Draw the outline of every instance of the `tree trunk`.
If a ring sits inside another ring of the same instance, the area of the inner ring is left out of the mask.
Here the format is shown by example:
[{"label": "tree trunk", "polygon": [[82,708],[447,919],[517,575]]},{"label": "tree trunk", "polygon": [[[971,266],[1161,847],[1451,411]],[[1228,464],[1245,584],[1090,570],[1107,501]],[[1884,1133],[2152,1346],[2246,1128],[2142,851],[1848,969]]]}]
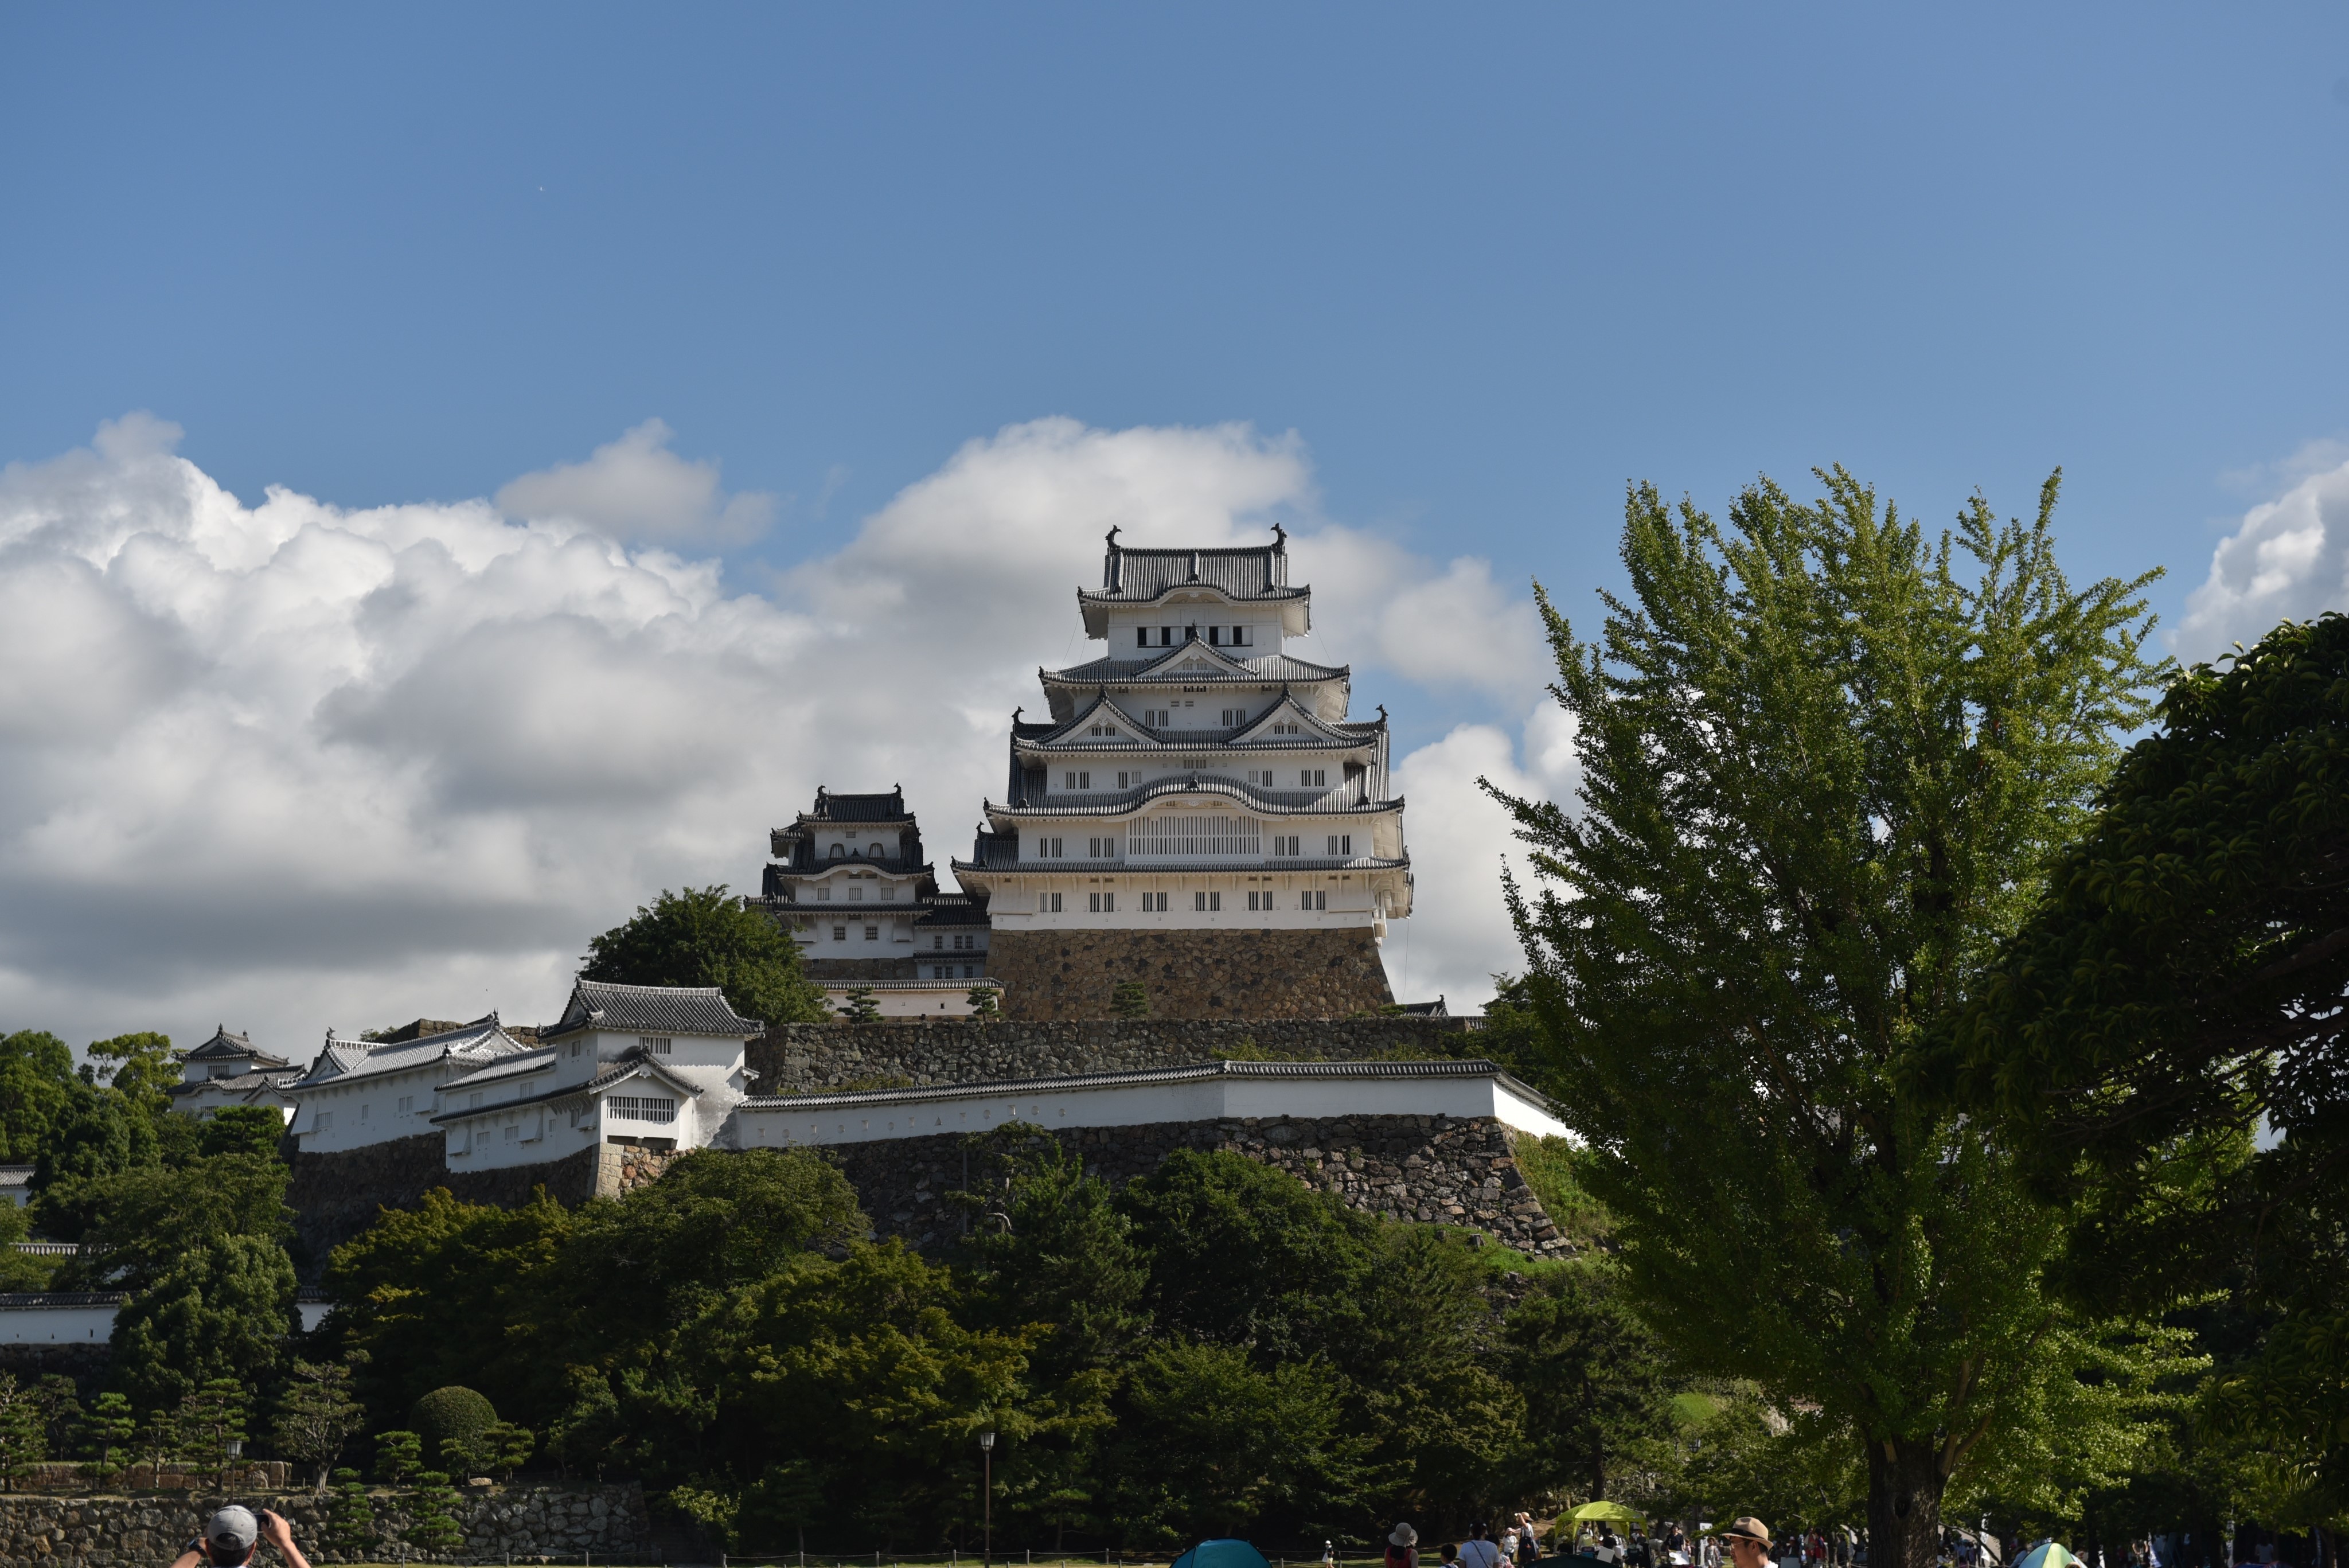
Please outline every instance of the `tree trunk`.
[{"label": "tree trunk", "polygon": [[1945,1482],[1939,1467],[1940,1444],[1933,1440],[1878,1439],[1868,1443],[1869,1568],[1931,1568],[1938,1555],[1940,1537],[1940,1506]]}]

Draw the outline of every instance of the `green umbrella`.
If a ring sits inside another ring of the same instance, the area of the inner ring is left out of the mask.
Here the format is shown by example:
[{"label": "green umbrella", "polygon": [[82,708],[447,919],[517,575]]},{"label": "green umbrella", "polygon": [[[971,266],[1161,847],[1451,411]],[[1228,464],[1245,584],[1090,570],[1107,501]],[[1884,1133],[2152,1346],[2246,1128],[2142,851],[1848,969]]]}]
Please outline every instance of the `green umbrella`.
[{"label": "green umbrella", "polygon": [[1628,1524],[1643,1523],[1643,1516],[1621,1504],[1602,1500],[1584,1504],[1573,1510],[1569,1517],[1578,1521],[1603,1521]]}]

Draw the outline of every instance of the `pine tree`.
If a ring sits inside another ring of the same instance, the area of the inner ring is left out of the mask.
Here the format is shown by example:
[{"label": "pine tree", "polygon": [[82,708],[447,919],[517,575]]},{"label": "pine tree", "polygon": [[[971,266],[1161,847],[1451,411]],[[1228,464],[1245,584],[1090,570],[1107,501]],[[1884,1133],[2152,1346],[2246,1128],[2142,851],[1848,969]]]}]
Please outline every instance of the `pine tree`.
[{"label": "pine tree", "polygon": [[46,1421],[36,1389],[22,1385],[13,1374],[0,1373],[0,1482],[13,1483],[46,1457]]},{"label": "pine tree", "polygon": [[135,1411],[127,1397],[116,1391],[99,1393],[93,1406],[84,1415],[80,1426],[81,1452],[96,1460],[101,1480],[115,1474],[114,1455],[116,1449],[129,1444],[137,1428]]},{"label": "pine tree", "polygon": [[967,994],[967,1002],[971,1009],[970,1017],[975,1021],[992,1021],[1000,1017],[999,991],[994,986],[982,984],[972,987]]},{"label": "pine tree", "polygon": [[846,1003],[836,1010],[839,1014],[852,1023],[863,1023],[878,1020],[882,1015],[872,986],[856,986],[847,992]]},{"label": "pine tree", "polygon": [[514,1471],[530,1459],[536,1449],[536,1438],[531,1428],[502,1420],[492,1425],[485,1435],[480,1457],[484,1468],[494,1469],[510,1481]]},{"label": "pine tree", "polygon": [[420,1469],[422,1444],[420,1435],[412,1430],[394,1429],[378,1433],[376,1441],[376,1470],[378,1482],[392,1486],[403,1485]]},{"label": "pine tree", "polygon": [[1135,981],[1118,981],[1112,988],[1111,1009],[1114,1016],[1126,1019],[1147,1019],[1152,1015],[1147,988],[1143,982]]},{"label": "pine tree", "polygon": [[365,1414],[350,1389],[352,1368],[347,1363],[315,1364],[296,1360],[293,1363],[294,1379],[281,1400],[272,1430],[278,1449],[288,1458],[308,1462],[316,1468],[316,1485],[323,1495],[329,1471],[349,1439],[362,1428]]},{"label": "pine tree", "polygon": [[345,1468],[333,1470],[334,1494],[325,1522],[324,1545],[347,1560],[361,1561],[378,1540],[375,1506],[357,1469]]},{"label": "pine tree", "polygon": [[413,1494],[414,1511],[408,1533],[409,1543],[431,1552],[450,1552],[464,1542],[464,1534],[451,1510],[459,1498],[446,1472],[427,1469],[417,1476],[418,1485]]}]

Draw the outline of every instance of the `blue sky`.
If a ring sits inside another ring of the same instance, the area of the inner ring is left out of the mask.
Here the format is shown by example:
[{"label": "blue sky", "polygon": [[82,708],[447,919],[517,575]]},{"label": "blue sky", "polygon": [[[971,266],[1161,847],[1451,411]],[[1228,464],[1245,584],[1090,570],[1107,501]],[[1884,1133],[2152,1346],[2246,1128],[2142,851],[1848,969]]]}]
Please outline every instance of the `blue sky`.
[{"label": "blue sky", "polygon": [[[661,419],[682,459],[721,466],[724,492],[771,494],[772,527],[711,544],[730,588],[778,595],[974,441],[1051,415],[1099,431],[1240,424],[1299,443],[1310,481],[1286,503],[1434,563],[1479,556],[1511,595],[1537,574],[1574,609],[1610,580],[1623,483],[1646,478],[1717,508],[1744,479],[1839,460],[1935,521],[1978,486],[2012,513],[2062,463],[2065,554],[2078,576],[2170,567],[2155,600],[2173,623],[2248,512],[2348,459],[2349,136],[2349,11],[2338,6],[519,6],[24,8],[0,13],[0,460],[32,474],[135,410],[180,425],[179,455],[252,507],[275,484],[344,509],[485,497]],[[1516,729],[1516,694],[1368,664],[1358,695],[1392,703],[1406,747],[1478,720]],[[1089,541],[1057,592],[1094,570]]]}]

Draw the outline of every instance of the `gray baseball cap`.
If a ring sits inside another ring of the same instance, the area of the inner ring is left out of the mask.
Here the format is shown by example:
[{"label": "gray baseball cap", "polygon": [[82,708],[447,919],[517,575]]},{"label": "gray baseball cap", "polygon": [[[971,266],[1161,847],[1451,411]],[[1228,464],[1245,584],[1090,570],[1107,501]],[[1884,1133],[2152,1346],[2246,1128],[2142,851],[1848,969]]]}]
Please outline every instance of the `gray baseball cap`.
[{"label": "gray baseball cap", "polygon": [[233,1547],[240,1552],[249,1551],[257,1540],[257,1521],[253,1512],[243,1506],[232,1504],[222,1508],[212,1516],[204,1530],[205,1539],[217,1546]]}]

